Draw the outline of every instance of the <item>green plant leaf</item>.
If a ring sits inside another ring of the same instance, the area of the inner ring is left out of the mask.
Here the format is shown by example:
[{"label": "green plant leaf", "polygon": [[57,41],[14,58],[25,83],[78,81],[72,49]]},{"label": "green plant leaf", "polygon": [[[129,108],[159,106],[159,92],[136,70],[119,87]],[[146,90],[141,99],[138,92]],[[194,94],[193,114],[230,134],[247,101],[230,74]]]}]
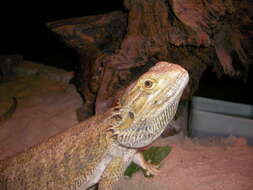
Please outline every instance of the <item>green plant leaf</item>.
[{"label": "green plant leaf", "polygon": [[[171,150],[172,149],[168,146],[163,146],[165,147],[150,147],[149,149],[142,152],[143,155],[145,160],[148,161],[150,160],[152,164],[158,165],[163,159],[167,157],[167,156]],[[127,176],[132,177],[133,174],[137,172],[137,171],[141,169],[139,166],[132,162],[128,167],[125,172],[124,175]],[[149,176],[144,175],[147,177]]]}]

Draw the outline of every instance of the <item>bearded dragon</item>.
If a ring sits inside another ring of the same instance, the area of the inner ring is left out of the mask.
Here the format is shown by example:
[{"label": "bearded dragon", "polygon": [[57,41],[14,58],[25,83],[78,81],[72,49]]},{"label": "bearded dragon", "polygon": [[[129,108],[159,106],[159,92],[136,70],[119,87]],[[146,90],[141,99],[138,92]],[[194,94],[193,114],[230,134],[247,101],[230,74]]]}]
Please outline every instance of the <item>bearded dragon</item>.
[{"label": "bearded dragon", "polygon": [[6,160],[0,161],[0,190],[60,190],[64,189],[69,190],[85,190],[99,182],[98,190],[111,190],[113,185],[123,174],[127,166],[133,161],[151,174],[156,174],[159,170],[154,166],[145,161],[137,149],[147,146],[157,139],[174,116],[182,93],[188,82],[189,78],[188,72],[185,69],[178,65],[165,62],[159,62],[152,67],[149,71],[145,73],[135,82],[130,85],[122,96],[118,100],[118,104],[114,107],[102,114],[96,115],[74,126],[42,143]]}]

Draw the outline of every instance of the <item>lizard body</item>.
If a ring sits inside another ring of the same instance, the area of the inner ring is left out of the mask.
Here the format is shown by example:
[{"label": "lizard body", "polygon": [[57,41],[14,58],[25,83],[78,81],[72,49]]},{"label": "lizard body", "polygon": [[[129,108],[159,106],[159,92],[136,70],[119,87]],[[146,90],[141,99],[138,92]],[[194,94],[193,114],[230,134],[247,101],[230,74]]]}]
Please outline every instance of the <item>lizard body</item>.
[{"label": "lizard body", "polygon": [[141,155],[136,149],[149,145],[160,135],[176,113],[177,105],[184,89],[188,82],[189,77],[187,71],[178,65],[165,62],[160,62],[151,68],[148,72],[144,74],[134,83],[127,88],[124,94],[119,98],[118,105],[110,109],[102,114],[96,115],[68,129],[64,132],[50,138],[49,140],[29,149],[24,152],[0,162],[0,190],[55,190],[59,189],[74,190],[84,190],[94,185],[99,182],[99,190],[111,190],[112,186],[124,172],[127,166],[133,161],[152,174],[156,173],[157,169],[150,164],[145,162]]}]

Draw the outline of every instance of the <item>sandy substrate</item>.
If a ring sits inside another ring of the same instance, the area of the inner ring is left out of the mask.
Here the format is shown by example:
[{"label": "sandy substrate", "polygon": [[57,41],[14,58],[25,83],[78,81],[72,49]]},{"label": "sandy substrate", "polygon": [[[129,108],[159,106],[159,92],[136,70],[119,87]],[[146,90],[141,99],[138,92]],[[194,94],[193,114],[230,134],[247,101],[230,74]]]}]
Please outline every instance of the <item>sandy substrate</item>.
[{"label": "sandy substrate", "polygon": [[[220,140],[207,140],[203,141],[197,140],[173,141],[166,138],[157,141],[154,145],[168,145],[172,146],[172,150],[168,157],[162,162],[159,174],[153,178],[145,178],[141,172],[136,173],[131,179],[125,177],[115,186],[115,190],[253,190],[253,148],[246,145],[244,139],[240,139],[232,138]],[[13,155],[45,140],[49,137],[66,129],[77,123],[75,111],[81,104],[81,99],[73,86],[65,83],[55,81],[44,77],[32,76],[25,78],[19,78],[18,80],[10,82],[0,86],[0,113],[7,108],[12,96],[16,96],[18,100],[18,107],[12,118],[0,126],[0,159],[4,159],[8,156]]]},{"label": "sandy substrate", "polygon": [[[12,97],[17,97],[18,105],[16,110],[12,117],[4,123],[0,123],[0,159],[3,159],[9,156],[13,155],[41,142],[58,133],[72,126],[77,122],[75,110],[81,105],[81,99],[74,86],[64,82],[50,79],[44,73],[43,75],[34,75],[20,76],[15,80],[4,83],[0,86],[0,114],[7,110],[11,102]],[[35,69],[38,69],[37,65]],[[42,67],[47,69],[47,67]]]},{"label": "sandy substrate", "polygon": [[215,140],[214,139],[208,140],[186,140],[183,142],[174,144],[170,144],[166,139],[161,140],[156,143],[158,145],[164,145],[168,144],[172,145],[172,150],[168,157],[162,162],[159,174],[152,178],[145,178],[141,172],[136,173],[131,179],[125,177],[115,186],[115,190],[174,190],[253,190],[253,148],[247,145],[244,139],[239,139],[231,137],[227,139]]}]

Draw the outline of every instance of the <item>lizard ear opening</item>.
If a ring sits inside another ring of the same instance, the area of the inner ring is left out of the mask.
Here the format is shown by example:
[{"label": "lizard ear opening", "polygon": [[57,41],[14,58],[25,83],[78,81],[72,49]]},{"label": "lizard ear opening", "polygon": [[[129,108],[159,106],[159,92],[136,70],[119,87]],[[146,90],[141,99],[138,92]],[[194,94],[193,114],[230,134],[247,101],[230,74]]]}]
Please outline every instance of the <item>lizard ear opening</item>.
[{"label": "lizard ear opening", "polygon": [[133,112],[129,112],[128,115],[131,119],[134,119],[135,116]]}]

